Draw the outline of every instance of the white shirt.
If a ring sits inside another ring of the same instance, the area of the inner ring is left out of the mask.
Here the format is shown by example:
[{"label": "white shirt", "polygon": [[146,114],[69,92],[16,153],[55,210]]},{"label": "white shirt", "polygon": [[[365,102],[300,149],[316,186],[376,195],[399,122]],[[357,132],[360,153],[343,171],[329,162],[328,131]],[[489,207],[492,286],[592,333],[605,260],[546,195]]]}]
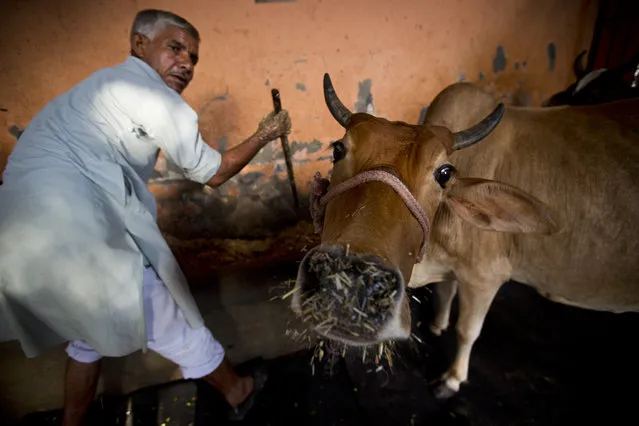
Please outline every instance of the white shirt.
[{"label": "white shirt", "polygon": [[84,340],[104,356],[121,356],[146,347],[141,291],[144,256],[155,269],[193,327],[202,326],[203,322],[184,277],[158,227],[155,199],[147,186],[161,148],[166,157],[180,168],[188,179],[205,183],[217,172],[221,163],[221,154],[206,144],[199,133],[197,114],[148,64],[130,55],[122,64],[100,70],[50,102],[28,125],[9,157],[0,188],[0,317],[1,336],[8,334],[20,340],[26,355],[32,357],[53,346],[69,340]]}]

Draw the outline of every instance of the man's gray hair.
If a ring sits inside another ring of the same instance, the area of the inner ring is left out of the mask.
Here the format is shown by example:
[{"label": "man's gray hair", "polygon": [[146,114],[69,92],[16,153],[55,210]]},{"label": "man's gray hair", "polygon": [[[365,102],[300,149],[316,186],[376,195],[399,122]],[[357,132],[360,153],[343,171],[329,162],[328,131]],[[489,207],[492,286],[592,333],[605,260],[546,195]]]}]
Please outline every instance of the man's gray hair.
[{"label": "man's gray hair", "polygon": [[168,26],[173,26],[183,29],[199,42],[200,38],[199,33],[196,28],[185,19],[171,12],[155,9],[147,9],[138,12],[134,20],[131,31],[131,38],[134,33],[139,33],[153,40],[156,35]]}]

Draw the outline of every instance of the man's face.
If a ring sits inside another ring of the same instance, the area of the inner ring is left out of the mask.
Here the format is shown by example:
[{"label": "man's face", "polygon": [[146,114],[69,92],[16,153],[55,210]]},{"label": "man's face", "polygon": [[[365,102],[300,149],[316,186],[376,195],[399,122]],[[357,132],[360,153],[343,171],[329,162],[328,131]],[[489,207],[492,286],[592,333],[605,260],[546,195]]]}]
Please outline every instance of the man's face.
[{"label": "man's face", "polygon": [[198,60],[199,43],[182,28],[168,26],[157,34],[153,41],[142,35],[135,34],[132,40],[132,50],[134,54],[155,69],[169,87],[181,94],[190,82],[194,74],[194,67]]}]

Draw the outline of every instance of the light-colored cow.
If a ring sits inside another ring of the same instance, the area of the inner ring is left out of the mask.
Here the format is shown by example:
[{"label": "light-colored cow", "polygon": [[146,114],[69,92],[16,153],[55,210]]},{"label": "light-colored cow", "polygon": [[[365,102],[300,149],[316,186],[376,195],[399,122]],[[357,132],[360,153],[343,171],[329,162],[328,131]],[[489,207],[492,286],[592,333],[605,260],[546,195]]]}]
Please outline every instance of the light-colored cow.
[{"label": "light-colored cow", "polygon": [[458,290],[461,311],[457,323],[458,349],[454,362],[444,376],[436,395],[451,396],[467,379],[472,346],[480,334],[485,317],[500,286],[509,279],[532,286],[545,297],[561,303],[596,310],[618,312],[639,311],[639,99],[586,107],[505,107],[468,82],[448,86],[431,102],[424,126],[393,122],[361,113],[352,114],[338,98],[327,74],[324,80],[325,99],[331,114],[347,130],[341,139],[333,143],[334,164],[331,182],[316,175],[311,208],[322,243],[308,252],[300,264],[291,307],[321,335],[351,345],[369,345],[410,336],[411,324],[406,288],[441,282],[445,297],[433,327],[435,333],[447,328],[450,302]]}]

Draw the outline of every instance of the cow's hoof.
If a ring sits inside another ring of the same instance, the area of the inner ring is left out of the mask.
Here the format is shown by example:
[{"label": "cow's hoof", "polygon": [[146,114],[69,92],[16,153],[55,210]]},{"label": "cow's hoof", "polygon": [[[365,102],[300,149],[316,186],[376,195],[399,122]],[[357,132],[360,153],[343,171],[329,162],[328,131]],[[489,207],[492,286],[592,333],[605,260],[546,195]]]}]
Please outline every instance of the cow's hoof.
[{"label": "cow's hoof", "polygon": [[451,397],[455,396],[457,392],[454,390],[448,387],[445,383],[441,383],[434,389],[433,394],[436,399],[441,401],[450,399]]},{"label": "cow's hoof", "polygon": [[429,328],[432,334],[433,334],[436,336],[441,336],[442,333],[446,330],[447,326],[441,326],[435,323],[431,323],[429,326]]},{"label": "cow's hoof", "polygon": [[448,374],[446,374],[438,383],[434,389],[433,394],[436,399],[441,401],[446,400],[454,396],[458,393],[460,386],[460,381],[453,377]]}]

